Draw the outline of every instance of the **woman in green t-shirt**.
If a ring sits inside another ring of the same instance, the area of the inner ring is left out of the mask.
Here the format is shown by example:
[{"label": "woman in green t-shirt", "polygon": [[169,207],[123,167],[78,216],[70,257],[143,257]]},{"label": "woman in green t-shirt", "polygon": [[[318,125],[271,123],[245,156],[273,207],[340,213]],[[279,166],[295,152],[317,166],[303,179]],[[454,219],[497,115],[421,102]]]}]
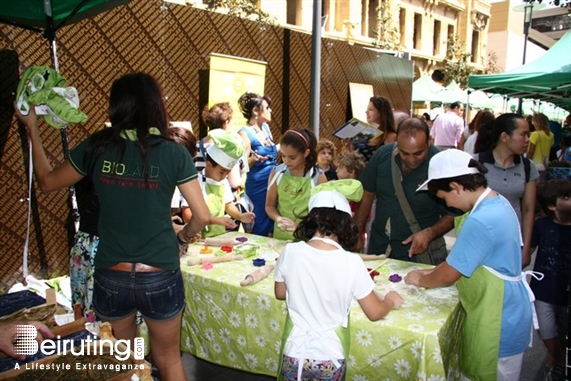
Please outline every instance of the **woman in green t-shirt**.
[{"label": "woman in green t-shirt", "polygon": [[[185,380],[185,375],[180,356],[180,336],[182,312],[184,308],[184,291],[179,265],[179,253],[185,251],[189,240],[205,226],[210,217],[197,178],[197,172],[188,151],[169,137],[167,113],[159,85],[150,75],[142,73],[126,74],[112,83],[108,114],[112,127],[96,132],[71,151],[68,159],[53,170],[43,149],[34,108],[25,116],[16,107],[16,115],[25,126],[32,144],[32,154],[36,178],[43,193],[49,193],[69,186],[90,175],[100,203],[98,230],[100,239],[95,265],[93,296],[93,309],[100,319],[111,322],[115,337],[133,343],[136,335],[136,312],[140,312],[149,328],[153,359],[163,380]],[[172,228],[170,216],[171,199],[176,186],[188,202],[193,218],[177,235]]]}]

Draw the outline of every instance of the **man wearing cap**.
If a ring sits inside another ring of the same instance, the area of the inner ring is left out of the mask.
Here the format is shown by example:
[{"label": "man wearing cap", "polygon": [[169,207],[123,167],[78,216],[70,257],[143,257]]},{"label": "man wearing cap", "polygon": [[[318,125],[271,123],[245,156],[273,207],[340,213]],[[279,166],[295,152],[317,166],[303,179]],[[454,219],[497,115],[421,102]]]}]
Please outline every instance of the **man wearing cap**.
[{"label": "man wearing cap", "polygon": [[210,223],[205,228],[203,232],[203,236],[214,236],[222,234],[229,228],[231,229],[236,227],[235,222],[230,218],[225,216],[226,213],[235,219],[245,223],[252,223],[255,217],[254,212],[249,212],[241,213],[237,208],[233,202],[234,198],[230,185],[227,179],[228,175],[237,162],[243,156],[244,148],[243,141],[237,133],[220,129],[214,129],[209,134],[212,144],[207,147],[206,152],[206,165],[199,177],[202,190],[211,215]]},{"label": "man wearing cap", "polygon": [[439,153],[430,160],[428,179],[419,187],[419,191],[427,190],[433,195],[445,200],[448,206],[470,213],[464,222],[454,246],[446,261],[433,269],[412,271],[404,277],[407,284],[429,288],[447,286],[455,283],[458,289],[461,304],[467,315],[463,323],[460,353],[460,370],[465,380],[506,381],[519,380],[524,352],[531,342],[533,307],[534,296],[524,275],[530,274],[541,280],[542,274],[530,272],[521,273],[522,263],[521,250],[523,242],[518,219],[510,203],[503,197],[488,187],[484,174],[488,170],[468,153],[455,149],[451,149]]},{"label": "man wearing cap", "polygon": [[[376,254],[385,254],[390,244],[391,258],[437,264],[446,258],[446,248],[442,236],[453,228],[453,218],[443,204],[425,193],[417,194],[416,189],[428,176],[428,160],[438,152],[437,148],[429,145],[429,132],[426,123],[417,118],[408,118],[400,124],[397,133],[397,142],[380,147],[367,164],[359,178],[364,188],[363,198],[355,214],[355,221],[362,233],[374,199],[377,198],[377,206],[371,229],[367,253]],[[390,236],[385,229],[390,219]]]}]

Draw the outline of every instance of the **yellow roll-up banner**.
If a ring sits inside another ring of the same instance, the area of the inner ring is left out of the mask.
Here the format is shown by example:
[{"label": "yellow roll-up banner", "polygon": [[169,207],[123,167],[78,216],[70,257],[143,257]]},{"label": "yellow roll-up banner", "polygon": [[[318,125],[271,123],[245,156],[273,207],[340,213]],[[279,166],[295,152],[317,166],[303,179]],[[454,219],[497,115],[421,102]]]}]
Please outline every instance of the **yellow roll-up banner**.
[{"label": "yellow roll-up banner", "polygon": [[265,76],[267,63],[243,58],[211,53],[210,56],[210,64],[208,102],[209,107],[217,103],[224,102],[228,102],[234,111],[231,126],[235,128],[245,125],[246,121],[241,115],[237,101],[241,95],[247,91],[253,92],[262,95],[264,94]]}]

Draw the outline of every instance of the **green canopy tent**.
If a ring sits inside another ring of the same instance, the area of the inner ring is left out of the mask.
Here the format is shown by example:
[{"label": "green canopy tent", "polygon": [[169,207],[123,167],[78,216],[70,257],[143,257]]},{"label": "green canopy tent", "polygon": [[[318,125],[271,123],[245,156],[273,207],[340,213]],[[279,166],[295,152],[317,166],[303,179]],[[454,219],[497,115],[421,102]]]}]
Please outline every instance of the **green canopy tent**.
[{"label": "green canopy tent", "polygon": [[470,75],[469,80],[469,87],[495,93],[502,94],[510,98],[528,98],[550,102],[565,109],[571,109],[571,33],[569,30],[561,39],[539,58],[516,69],[499,74],[487,75]]},{"label": "green canopy tent", "polygon": [[[54,69],[59,72],[59,67],[57,58],[56,35],[57,31],[64,26],[77,22],[83,19],[92,17],[99,13],[103,12],[115,7],[129,2],[131,0],[18,0],[16,1],[4,1],[0,10],[0,22],[12,25],[37,32],[49,41],[51,58]],[[67,133],[65,128],[61,129],[64,154],[67,157],[69,150],[67,142]]]},{"label": "green canopy tent", "polygon": [[0,11],[0,22],[16,26],[38,32],[49,41],[50,45],[52,62],[55,70],[59,71],[57,59],[56,38],[56,34],[59,29],[66,25],[70,25],[83,19],[92,17],[100,13],[129,2],[131,0],[20,0],[14,1],[4,2]]}]

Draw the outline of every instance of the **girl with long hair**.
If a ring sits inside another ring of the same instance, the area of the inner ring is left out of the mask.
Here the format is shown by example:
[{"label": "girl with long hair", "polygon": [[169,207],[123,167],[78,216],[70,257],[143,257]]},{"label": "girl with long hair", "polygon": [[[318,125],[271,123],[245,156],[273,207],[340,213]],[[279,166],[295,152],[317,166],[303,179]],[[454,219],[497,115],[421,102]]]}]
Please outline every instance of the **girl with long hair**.
[{"label": "girl with long hair", "polygon": [[[144,73],[126,74],[112,83],[109,104],[109,119],[112,126],[90,136],[71,151],[68,159],[53,169],[43,148],[34,108],[25,116],[16,107],[16,115],[24,125],[31,141],[35,175],[42,192],[49,193],[71,185],[90,175],[100,203],[98,230],[100,239],[95,265],[93,296],[93,309],[101,320],[111,322],[115,338],[133,342],[137,333],[136,322],[137,310],[141,313],[149,329],[153,358],[163,380],[186,380],[180,356],[180,337],[182,314],[185,304],[179,256],[186,251],[189,240],[205,226],[210,216],[197,180],[197,173],[188,150],[170,139],[168,118],[160,87],[153,77]],[[171,199],[177,186],[189,205],[194,218],[177,234],[172,228],[170,214]]]}]

